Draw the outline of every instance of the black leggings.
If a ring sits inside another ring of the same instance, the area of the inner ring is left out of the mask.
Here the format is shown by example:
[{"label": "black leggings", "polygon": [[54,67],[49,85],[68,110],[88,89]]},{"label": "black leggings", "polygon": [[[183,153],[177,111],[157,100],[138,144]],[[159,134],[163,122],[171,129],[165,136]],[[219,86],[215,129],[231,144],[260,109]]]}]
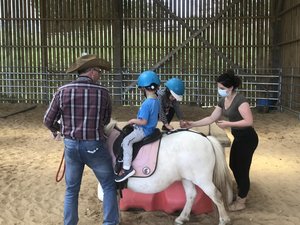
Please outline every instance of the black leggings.
[{"label": "black leggings", "polygon": [[230,160],[229,165],[232,171],[236,181],[238,189],[238,196],[242,198],[246,197],[249,191],[250,187],[250,182],[249,173],[253,154],[258,144],[258,138],[257,134],[253,128],[249,127],[250,128],[240,129],[241,130],[236,129],[232,129],[231,133],[234,137],[234,139],[231,147],[230,156]]}]

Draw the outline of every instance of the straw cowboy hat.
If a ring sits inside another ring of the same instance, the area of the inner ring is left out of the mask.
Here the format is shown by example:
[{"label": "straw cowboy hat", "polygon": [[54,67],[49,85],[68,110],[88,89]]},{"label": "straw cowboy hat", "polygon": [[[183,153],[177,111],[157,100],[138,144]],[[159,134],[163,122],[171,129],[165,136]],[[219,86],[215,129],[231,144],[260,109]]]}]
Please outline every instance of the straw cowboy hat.
[{"label": "straw cowboy hat", "polygon": [[82,70],[95,67],[99,67],[100,69],[109,70],[110,70],[111,66],[109,62],[103,59],[101,59],[96,55],[84,55],[78,58],[77,58],[76,62],[71,65],[66,71],[67,73],[71,73],[73,72]]}]

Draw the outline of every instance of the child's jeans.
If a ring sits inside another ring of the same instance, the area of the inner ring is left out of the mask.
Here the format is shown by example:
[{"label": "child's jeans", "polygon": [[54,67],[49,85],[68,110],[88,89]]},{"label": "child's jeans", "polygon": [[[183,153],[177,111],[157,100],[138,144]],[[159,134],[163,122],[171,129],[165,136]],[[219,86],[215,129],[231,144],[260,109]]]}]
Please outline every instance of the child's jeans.
[{"label": "child's jeans", "polygon": [[125,137],[122,143],[123,151],[124,149],[123,156],[123,169],[127,170],[130,169],[132,161],[133,147],[132,147],[134,143],[141,141],[145,136],[144,132],[142,127],[136,126],[134,126],[134,129],[130,134]]}]

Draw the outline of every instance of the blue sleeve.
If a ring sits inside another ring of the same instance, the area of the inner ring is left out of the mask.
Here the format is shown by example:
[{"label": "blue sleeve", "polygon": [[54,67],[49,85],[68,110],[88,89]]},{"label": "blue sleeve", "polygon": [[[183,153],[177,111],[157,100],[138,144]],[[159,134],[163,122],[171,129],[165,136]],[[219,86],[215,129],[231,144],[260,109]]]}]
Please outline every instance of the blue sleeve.
[{"label": "blue sleeve", "polygon": [[139,110],[137,118],[139,119],[143,119],[148,121],[149,119],[149,115],[151,111],[151,107],[150,109],[151,105],[147,103],[149,103],[148,99],[147,98],[142,104]]}]

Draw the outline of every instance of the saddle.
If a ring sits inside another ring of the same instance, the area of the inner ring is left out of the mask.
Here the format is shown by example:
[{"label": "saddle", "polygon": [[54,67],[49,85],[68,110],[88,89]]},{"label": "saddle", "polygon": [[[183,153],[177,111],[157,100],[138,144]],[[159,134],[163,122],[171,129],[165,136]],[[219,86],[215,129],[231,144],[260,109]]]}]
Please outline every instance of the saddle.
[{"label": "saddle", "polygon": [[[132,125],[126,125],[121,131],[120,129],[120,134],[116,139],[113,145],[113,152],[116,158],[116,162],[114,168],[115,173],[117,174],[121,171],[123,164],[123,149],[121,145],[124,138],[134,130],[132,129],[134,129]],[[160,129],[156,128],[155,127],[154,133],[149,136],[145,137],[145,138],[138,142],[133,144],[133,152],[132,161],[134,161],[134,160],[143,146],[153,143],[159,140],[162,136]]]}]

